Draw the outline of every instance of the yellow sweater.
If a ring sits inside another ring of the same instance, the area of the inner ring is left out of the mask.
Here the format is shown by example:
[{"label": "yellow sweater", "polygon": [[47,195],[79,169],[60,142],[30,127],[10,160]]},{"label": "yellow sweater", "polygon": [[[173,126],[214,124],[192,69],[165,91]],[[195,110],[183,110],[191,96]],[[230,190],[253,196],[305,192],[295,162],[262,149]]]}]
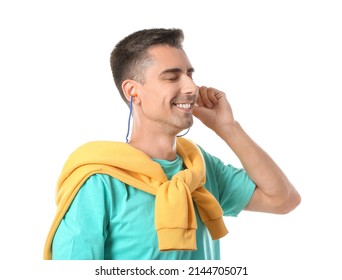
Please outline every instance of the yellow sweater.
[{"label": "yellow sweater", "polygon": [[205,180],[205,164],[201,152],[195,144],[183,138],[177,138],[177,154],[183,159],[186,169],[179,172],[169,181],[160,165],[152,160],[144,153],[126,143],[105,141],[91,142],[80,147],[73,152],[66,162],[57,183],[56,195],[57,211],[46,240],[44,251],[44,259],[51,259],[52,255],[51,248],[54,235],[60,223],[82,185],[91,175],[99,173],[109,175],[127,184],[156,196],[155,213],[155,226],[157,231],[159,248],[161,251],[172,250],[196,250],[196,233],[197,225],[193,202],[195,202],[202,221],[205,223],[213,239],[217,239],[227,234],[227,230],[222,219],[223,212],[219,204],[212,194],[203,187]]}]

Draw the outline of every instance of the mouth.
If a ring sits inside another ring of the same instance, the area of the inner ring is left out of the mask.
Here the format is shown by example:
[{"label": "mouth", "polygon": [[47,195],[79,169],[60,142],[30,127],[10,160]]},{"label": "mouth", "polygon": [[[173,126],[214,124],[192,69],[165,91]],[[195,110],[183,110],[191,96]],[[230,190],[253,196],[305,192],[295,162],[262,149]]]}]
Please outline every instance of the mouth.
[{"label": "mouth", "polygon": [[188,98],[178,98],[173,100],[172,105],[176,106],[177,108],[182,110],[183,111],[187,112],[191,112],[195,104],[195,98],[191,96],[186,97]]},{"label": "mouth", "polygon": [[179,108],[182,109],[186,110],[191,109],[192,109],[193,105],[193,103],[175,103],[174,105]]}]

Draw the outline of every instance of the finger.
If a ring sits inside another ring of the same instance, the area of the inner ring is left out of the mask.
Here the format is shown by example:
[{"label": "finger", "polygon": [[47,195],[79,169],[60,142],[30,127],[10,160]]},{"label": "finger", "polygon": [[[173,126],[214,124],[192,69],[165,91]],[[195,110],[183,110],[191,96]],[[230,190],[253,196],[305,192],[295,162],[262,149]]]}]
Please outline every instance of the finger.
[{"label": "finger", "polygon": [[203,107],[204,105],[202,100],[201,95],[198,95],[196,102],[196,105],[199,106]]},{"label": "finger", "polygon": [[210,101],[213,105],[216,105],[218,103],[218,99],[217,96],[218,90],[217,90],[213,88],[209,88],[208,91],[208,97]]},{"label": "finger", "polygon": [[201,96],[202,101],[204,106],[208,108],[212,108],[213,105],[208,96],[208,88],[206,87],[200,87],[200,89],[199,93]]}]

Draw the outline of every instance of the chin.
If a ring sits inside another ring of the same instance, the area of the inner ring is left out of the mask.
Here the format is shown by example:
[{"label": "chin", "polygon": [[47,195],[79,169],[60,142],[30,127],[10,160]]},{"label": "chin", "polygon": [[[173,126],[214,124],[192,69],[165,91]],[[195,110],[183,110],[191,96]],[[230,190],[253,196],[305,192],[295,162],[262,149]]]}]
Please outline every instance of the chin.
[{"label": "chin", "polygon": [[193,123],[193,117],[189,118],[184,119],[184,118],[173,121],[174,127],[177,130],[174,132],[178,132],[178,134],[192,127]]},{"label": "chin", "polygon": [[179,128],[182,129],[178,132],[182,132],[183,131],[191,128],[193,124],[193,123],[192,119],[190,123],[190,121],[185,125]]}]

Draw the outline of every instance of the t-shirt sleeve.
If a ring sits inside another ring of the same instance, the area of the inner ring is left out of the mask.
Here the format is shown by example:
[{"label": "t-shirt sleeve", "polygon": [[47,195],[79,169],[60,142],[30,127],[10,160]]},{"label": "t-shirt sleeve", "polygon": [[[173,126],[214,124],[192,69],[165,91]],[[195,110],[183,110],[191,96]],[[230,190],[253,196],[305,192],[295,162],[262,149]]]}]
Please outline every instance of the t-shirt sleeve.
[{"label": "t-shirt sleeve", "polygon": [[225,164],[218,158],[207,153],[200,146],[206,165],[207,178],[206,187],[216,198],[219,202],[223,210],[225,216],[237,216],[246,206],[252,197],[256,186],[244,169],[235,167],[229,164]]},{"label": "t-shirt sleeve", "polygon": [[104,259],[104,246],[107,233],[108,223],[107,211],[110,206],[108,190],[100,175],[96,174],[88,178],[79,191],[73,201],[66,214],[62,220],[55,234],[52,245],[52,259],[69,260],[75,259],[76,260],[99,260]]}]

